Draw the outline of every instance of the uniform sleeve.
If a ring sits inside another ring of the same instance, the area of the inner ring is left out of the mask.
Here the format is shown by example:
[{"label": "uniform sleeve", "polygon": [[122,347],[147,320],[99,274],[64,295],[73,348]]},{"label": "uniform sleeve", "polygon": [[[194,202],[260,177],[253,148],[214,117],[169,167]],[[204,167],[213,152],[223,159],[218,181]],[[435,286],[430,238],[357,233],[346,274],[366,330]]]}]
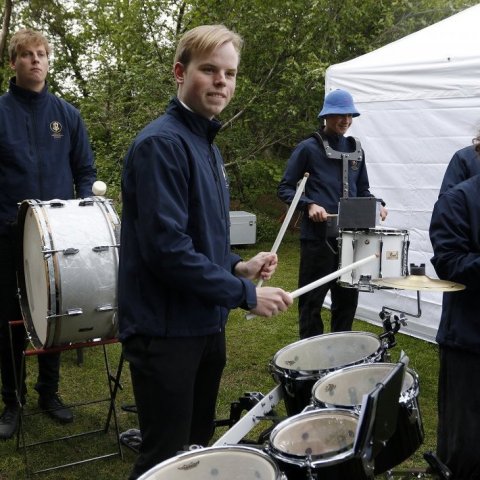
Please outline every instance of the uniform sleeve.
[{"label": "uniform sleeve", "polygon": [[[304,176],[305,172],[309,171],[308,167],[310,155],[309,151],[305,144],[301,142],[294,150],[287,163],[285,171],[277,189],[277,194],[278,198],[287,204],[291,204],[296,192],[298,182],[301,181]],[[299,200],[297,207],[298,210],[304,210],[310,203],[315,203],[304,194],[303,193]]]},{"label": "uniform sleeve", "polygon": [[96,178],[96,170],[94,160],[93,152],[90,145],[86,128],[80,115],[77,111],[73,123],[73,130],[71,134],[70,162],[75,188],[76,198],[82,198],[87,197],[92,195],[92,186]]}]

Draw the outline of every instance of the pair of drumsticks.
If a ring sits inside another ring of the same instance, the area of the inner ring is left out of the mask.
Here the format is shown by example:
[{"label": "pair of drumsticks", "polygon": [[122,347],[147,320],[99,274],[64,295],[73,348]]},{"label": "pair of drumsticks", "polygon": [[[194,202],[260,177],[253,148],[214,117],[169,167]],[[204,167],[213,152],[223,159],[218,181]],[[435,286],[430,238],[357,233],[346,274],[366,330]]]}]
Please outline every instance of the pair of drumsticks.
[{"label": "pair of drumsticks", "polygon": [[[327,283],[360,266],[370,262],[376,259],[377,255],[373,254],[338,270],[330,274],[300,288],[288,294],[294,299],[318,287]],[[307,171],[297,187],[296,192],[292,201],[270,252],[276,254],[279,247],[305,187],[309,174]],[[246,315],[247,319],[255,318],[255,314],[250,313]],[[261,278],[257,284],[257,287],[262,287],[263,281]],[[328,216],[337,216],[332,214]]]}]

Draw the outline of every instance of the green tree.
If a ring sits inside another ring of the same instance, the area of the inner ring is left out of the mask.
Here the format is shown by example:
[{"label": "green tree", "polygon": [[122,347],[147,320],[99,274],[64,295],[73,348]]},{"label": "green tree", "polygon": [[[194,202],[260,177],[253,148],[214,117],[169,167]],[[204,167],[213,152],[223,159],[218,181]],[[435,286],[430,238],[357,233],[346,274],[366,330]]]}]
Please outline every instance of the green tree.
[{"label": "green tree", "polygon": [[[175,89],[171,71],[176,39],[186,30],[203,23],[222,23],[239,32],[245,40],[235,97],[223,114],[224,130],[218,138],[231,180],[233,199],[246,207],[258,209],[259,198],[272,197],[286,160],[295,144],[317,127],[317,114],[323,101],[325,72],[329,65],[349,60],[444,18],[477,2],[453,0],[346,0],[339,2],[328,0],[149,0],[77,0],[73,2],[58,0],[7,0],[2,15],[3,28],[0,43],[19,27],[28,26],[44,31],[54,46],[54,52],[49,80],[51,89],[80,108],[87,125],[97,161],[99,177],[109,184],[108,196],[118,197],[122,158],[135,134],[148,122],[163,112]],[[3,90],[11,74],[4,50],[0,67]]]}]

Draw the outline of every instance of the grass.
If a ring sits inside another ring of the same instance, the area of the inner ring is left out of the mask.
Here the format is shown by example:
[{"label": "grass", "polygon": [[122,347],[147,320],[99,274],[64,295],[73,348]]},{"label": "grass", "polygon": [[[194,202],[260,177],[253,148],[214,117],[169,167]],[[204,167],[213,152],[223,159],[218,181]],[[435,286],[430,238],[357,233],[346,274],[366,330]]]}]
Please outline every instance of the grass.
[{"label": "grass", "polygon": [[[289,311],[271,319],[257,318],[246,320],[243,310],[232,311],[227,325],[228,361],[222,381],[217,413],[218,419],[229,419],[230,404],[249,392],[269,393],[276,385],[269,372],[269,364],[280,349],[298,340],[297,310],[295,304]],[[425,432],[425,443],[403,464],[395,468],[425,468],[426,464],[422,456],[425,451],[435,450],[436,436],[436,395],[438,368],[437,346],[405,335],[400,332],[396,335],[397,345],[390,350],[392,361],[397,360],[402,350],[410,357],[410,367],[419,375],[420,383],[419,401]],[[27,362],[28,397],[26,412],[31,414],[25,419],[25,437],[28,442],[37,442],[103,427],[108,409],[106,402],[74,407],[75,421],[72,425],[58,426],[43,414],[39,414],[36,406],[37,396],[33,388],[37,367],[36,357],[28,357]],[[66,403],[89,402],[96,399],[105,399],[108,394],[102,347],[84,349],[84,364],[77,366],[77,355],[75,350],[62,352],[61,390],[60,394]],[[28,461],[31,469],[37,470],[60,464],[77,461],[116,451],[116,439],[112,427],[107,435],[103,433],[45,444],[28,448]],[[82,464],[33,476],[40,479],[82,480],[86,478],[96,478],[100,480],[127,478],[136,456],[130,449],[123,447],[123,460],[118,456]],[[267,284],[280,286],[290,292],[297,288],[298,264],[298,243],[293,236],[287,235],[279,251],[280,265],[274,278]],[[14,480],[26,478],[23,450],[17,450],[15,440],[0,443],[0,480]],[[117,396],[119,432],[138,427],[135,415],[122,410],[119,406],[134,404],[127,364],[121,376],[122,387]],[[114,374],[120,358],[120,344],[106,346],[112,370]],[[354,330],[370,332],[378,335],[382,332],[379,327],[360,321],[354,321]],[[252,248],[236,249],[244,258],[248,258],[260,250],[269,250],[272,245],[258,244]],[[227,427],[218,427],[215,433],[215,440],[225,433]],[[280,404],[278,413],[285,413]]]}]

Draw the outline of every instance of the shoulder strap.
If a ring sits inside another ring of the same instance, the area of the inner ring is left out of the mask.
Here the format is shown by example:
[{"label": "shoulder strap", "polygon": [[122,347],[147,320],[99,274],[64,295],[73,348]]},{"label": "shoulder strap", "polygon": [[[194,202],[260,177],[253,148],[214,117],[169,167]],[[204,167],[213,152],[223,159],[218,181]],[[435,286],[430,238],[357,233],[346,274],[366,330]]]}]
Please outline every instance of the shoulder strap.
[{"label": "shoulder strap", "polygon": [[314,131],[310,136],[315,138],[324,149],[328,157],[335,159],[342,159],[346,157],[350,160],[362,161],[363,159],[361,144],[359,139],[353,136],[347,137],[348,141],[354,142],[354,148],[353,152],[348,153],[344,152],[339,152],[331,148],[328,141],[322,133],[318,131]]}]

